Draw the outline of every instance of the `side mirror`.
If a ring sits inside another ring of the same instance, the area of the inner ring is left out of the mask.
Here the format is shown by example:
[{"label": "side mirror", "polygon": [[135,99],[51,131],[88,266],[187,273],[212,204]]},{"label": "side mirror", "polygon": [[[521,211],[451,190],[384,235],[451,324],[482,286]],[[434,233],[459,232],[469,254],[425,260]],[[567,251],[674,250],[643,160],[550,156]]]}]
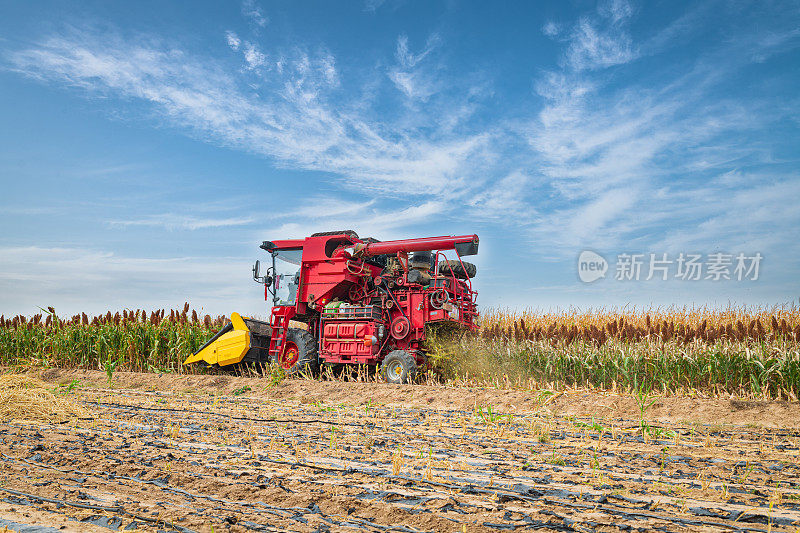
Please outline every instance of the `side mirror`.
[{"label": "side mirror", "polygon": [[254,265],[252,269],[253,277],[254,281],[260,282],[261,281],[260,270],[260,262],[261,261],[257,260]]},{"label": "side mirror", "polygon": [[274,281],[273,277],[270,275],[269,275],[265,277],[264,282],[267,285],[271,287]]}]

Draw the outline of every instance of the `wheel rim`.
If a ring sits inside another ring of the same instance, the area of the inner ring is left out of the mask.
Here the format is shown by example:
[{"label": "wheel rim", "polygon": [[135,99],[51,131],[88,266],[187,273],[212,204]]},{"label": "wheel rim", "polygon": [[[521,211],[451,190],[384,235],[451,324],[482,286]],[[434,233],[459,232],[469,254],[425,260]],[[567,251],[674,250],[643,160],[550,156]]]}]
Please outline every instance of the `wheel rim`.
[{"label": "wheel rim", "polygon": [[388,369],[388,373],[391,378],[395,380],[400,380],[403,372],[403,368],[400,362],[394,361],[396,362],[391,363]]},{"label": "wheel rim", "polygon": [[287,342],[285,346],[284,350],[280,358],[280,363],[283,368],[287,370],[292,368],[297,362],[299,358],[299,350],[296,344],[292,342]]}]

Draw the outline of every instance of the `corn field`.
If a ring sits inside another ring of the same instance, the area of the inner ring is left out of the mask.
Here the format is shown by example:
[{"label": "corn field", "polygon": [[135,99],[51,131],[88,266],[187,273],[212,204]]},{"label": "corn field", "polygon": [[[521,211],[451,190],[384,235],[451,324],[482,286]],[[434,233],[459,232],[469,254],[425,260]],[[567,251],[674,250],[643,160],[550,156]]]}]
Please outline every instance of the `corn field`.
[{"label": "corn field", "polygon": [[614,312],[610,311],[542,313],[530,311],[519,312],[491,310],[482,317],[482,336],[486,339],[497,339],[508,338],[570,343],[576,341],[590,342],[600,346],[612,339],[630,342],[637,342],[645,340],[673,341],[683,344],[699,341],[710,343],[721,341],[756,342],[780,339],[796,342],[800,341],[800,309],[793,307],[778,307],[771,309],[753,309],[731,307],[725,310],[701,308]]},{"label": "corn field", "polygon": [[126,311],[90,317],[84,313],[64,319],[58,317],[52,306],[44,313],[28,318],[21,316],[6,318],[0,315],[0,363],[11,366],[31,365],[66,368],[112,369],[138,371],[182,371],[181,362],[201,346],[228,321],[225,317],[198,316],[196,311],[189,312],[188,302],[181,310],[159,310],[148,313],[143,310]]},{"label": "corn field", "polygon": [[[477,334],[451,334],[430,330],[429,345],[433,379],[452,384],[489,385],[506,387],[579,386],[607,389],[726,394],[757,398],[797,399],[800,394],[800,311],[795,307],[772,308],[684,309],[542,313],[534,311],[489,310],[483,314],[481,328]],[[181,310],[131,311],[89,317],[84,313],[60,319],[53,308],[32,317],[0,317],[0,364],[7,366],[28,366],[170,372],[198,371],[181,367],[182,361],[201,346],[228,321],[226,317],[199,316],[187,303]]]},{"label": "corn field", "polygon": [[797,400],[800,393],[800,310],[793,306],[772,308],[684,309],[541,313],[491,310],[482,316],[482,328],[476,336],[451,335],[431,338],[431,355],[437,369],[445,379],[508,386],[542,385],[579,386],[647,392],[732,394],[749,398]]}]

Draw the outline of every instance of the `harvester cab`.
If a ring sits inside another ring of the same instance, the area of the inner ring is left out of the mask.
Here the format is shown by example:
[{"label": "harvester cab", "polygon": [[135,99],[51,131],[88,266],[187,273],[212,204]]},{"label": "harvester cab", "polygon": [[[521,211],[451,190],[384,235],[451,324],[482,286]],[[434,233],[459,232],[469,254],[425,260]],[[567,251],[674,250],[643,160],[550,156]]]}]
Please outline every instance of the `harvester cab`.
[{"label": "harvester cab", "polygon": [[[276,250],[271,253],[272,257],[272,269],[275,274],[272,281],[271,287],[265,283],[265,287],[268,292],[272,294],[273,300],[273,305],[287,306],[295,305],[300,277],[300,270],[302,258],[302,249],[288,249]],[[268,299],[266,293],[264,298]]]},{"label": "harvester cab", "polygon": [[473,289],[471,280],[476,274],[476,267],[461,258],[478,252],[478,235],[434,237],[381,242],[371,238],[362,239],[353,231],[316,233],[304,239],[264,241],[260,247],[271,255],[265,262],[269,265],[262,276],[260,259],[253,268],[253,278],[265,286],[265,299],[272,302],[269,323],[232,314],[230,322],[184,363],[201,362],[226,368],[244,362],[280,364],[287,373],[316,372],[322,363],[379,365],[387,381],[399,383],[411,380],[425,361],[426,325],[442,322],[468,330],[477,329],[477,292]]}]

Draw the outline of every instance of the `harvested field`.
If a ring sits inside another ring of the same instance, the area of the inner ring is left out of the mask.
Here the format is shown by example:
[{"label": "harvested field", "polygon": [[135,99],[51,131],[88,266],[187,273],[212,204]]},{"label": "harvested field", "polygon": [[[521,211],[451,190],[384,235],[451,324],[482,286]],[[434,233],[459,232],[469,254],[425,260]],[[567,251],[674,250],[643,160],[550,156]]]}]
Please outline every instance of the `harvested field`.
[{"label": "harvested field", "polygon": [[0,488],[0,525],[38,524],[66,531],[102,531],[132,527],[153,531],[498,531],[536,529],[559,531],[685,531],[795,531],[800,525],[800,408],[796,402],[750,402],[718,399],[663,398],[647,399],[576,390],[561,393],[291,380],[270,387],[268,380],[218,376],[115,373],[113,390],[107,388],[105,373],[81,370],[36,371],[63,398],[87,408],[92,418],[75,418],[63,424],[25,420],[25,413],[0,425],[0,461],[5,475]]}]

